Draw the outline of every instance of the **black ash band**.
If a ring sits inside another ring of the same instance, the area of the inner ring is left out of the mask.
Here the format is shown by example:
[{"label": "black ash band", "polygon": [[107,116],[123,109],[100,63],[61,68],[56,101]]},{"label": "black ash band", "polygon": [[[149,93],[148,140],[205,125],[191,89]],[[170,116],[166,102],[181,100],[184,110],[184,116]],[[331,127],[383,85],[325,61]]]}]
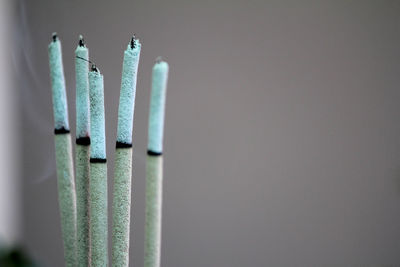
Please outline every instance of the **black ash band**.
[{"label": "black ash band", "polygon": [[54,134],[58,135],[59,134],[66,134],[70,133],[70,130],[67,129],[63,127],[59,129],[54,129]]},{"label": "black ash band", "polygon": [[85,146],[89,146],[91,142],[90,139],[90,137],[78,137],[80,138],[76,138],[76,144]]},{"label": "black ash band", "polygon": [[162,154],[162,152],[156,152],[149,150],[148,149],[147,154],[150,156],[161,156]]},{"label": "black ash band", "polygon": [[116,148],[132,148],[132,144],[125,143],[117,141],[116,144]]},{"label": "black ash band", "polygon": [[106,163],[107,161],[107,159],[103,158],[105,159],[101,158],[90,158],[90,163]]}]

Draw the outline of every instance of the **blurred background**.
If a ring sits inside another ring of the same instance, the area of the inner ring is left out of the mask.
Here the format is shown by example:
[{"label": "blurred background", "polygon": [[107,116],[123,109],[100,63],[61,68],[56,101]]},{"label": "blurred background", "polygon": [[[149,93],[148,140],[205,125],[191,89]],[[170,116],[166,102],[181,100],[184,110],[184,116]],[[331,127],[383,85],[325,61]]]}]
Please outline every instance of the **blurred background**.
[{"label": "blurred background", "polygon": [[151,0],[122,1],[0,0],[0,147],[0,247],[19,247],[41,266],[64,266],[56,183],[53,123],[47,47],[55,30],[62,41],[71,129],[75,134],[75,86],[74,53],[79,34],[83,34],[90,51],[90,57],[104,74],[109,188],[111,197],[118,107],[123,51],[134,32],[142,42],[135,113],[134,134],[133,208],[131,238],[131,266],[143,266],[145,194],[145,167],[148,113],[152,66],[156,57],[162,55],[171,65],[166,109],[162,267],[192,266],[396,266],[400,263],[400,1],[311,1],[219,0],[215,1]]}]

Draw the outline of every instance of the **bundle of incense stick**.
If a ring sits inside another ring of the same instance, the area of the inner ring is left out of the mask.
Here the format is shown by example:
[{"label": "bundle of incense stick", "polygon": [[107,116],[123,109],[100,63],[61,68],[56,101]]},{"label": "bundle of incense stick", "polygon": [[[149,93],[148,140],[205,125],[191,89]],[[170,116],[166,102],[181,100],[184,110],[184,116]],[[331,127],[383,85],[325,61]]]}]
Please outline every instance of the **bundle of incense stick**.
[{"label": "bundle of incense stick", "polygon": [[132,139],[134,110],[136,87],[137,73],[139,61],[141,46],[140,42],[133,36],[124,53],[124,57],[122,74],[120,100],[119,106],[117,139],[116,143],[115,166],[114,188],[113,197],[113,217],[112,240],[112,266],[129,266],[129,246],[131,198],[132,170]]},{"label": "bundle of incense stick", "polygon": [[88,266],[90,257],[89,250],[89,183],[90,135],[90,110],[89,91],[88,68],[89,57],[87,49],[82,36],[80,36],[78,45],[75,51],[76,89],[76,144],[75,155],[77,206],[77,260],[78,266]]},{"label": "bundle of incense stick", "polygon": [[72,150],[71,137],[69,127],[67,105],[64,73],[62,59],[61,44],[56,34],[54,32],[53,39],[48,48],[49,52],[50,73],[52,88],[55,129],[55,139],[56,159],[58,183],[59,202],[61,219],[62,233],[64,245],[64,253],[66,266],[76,266],[76,221],[77,217],[76,208],[76,200],[75,185],[73,167]]},{"label": "bundle of incense stick", "polygon": [[152,79],[152,85],[149,118],[148,143],[148,150],[146,176],[146,226],[145,237],[145,267],[156,267],[160,266],[161,252],[161,228],[162,206],[163,160],[162,154],[163,150],[163,135],[165,111],[166,92],[169,67],[167,63],[160,58],[158,58],[156,63],[153,68]]},{"label": "bundle of incense stick", "polygon": [[[89,72],[88,50],[81,35],[75,52],[76,86],[76,144],[75,165],[77,187],[75,191],[71,137],[69,127],[65,84],[60,41],[55,33],[49,47],[50,74],[52,86],[55,133],[56,156],[59,200],[66,266],[108,266],[108,223],[107,172],[104,101],[104,79],[98,68],[93,63]],[[130,223],[132,172],[132,137],[137,75],[141,46],[140,42],[133,36],[124,54],[118,122],[116,149],[116,161],[113,198],[112,253],[112,266],[129,266]],[[162,146],[166,89],[168,74],[168,64],[159,58],[153,69],[152,87],[150,108],[148,153],[146,178],[146,220],[145,267],[158,267],[160,263],[162,188]]]},{"label": "bundle of incense stick", "polygon": [[108,237],[107,208],[107,163],[106,158],[105,135],[104,99],[104,85],[103,76],[96,67],[97,66],[93,65],[89,74],[90,98],[90,127],[91,131],[90,160],[90,165],[89,182],[90,180],[89,199],[90,227],[90,246],[91,252],[90,259],[92,266],[108,266],[108,251],[107,247]]}]

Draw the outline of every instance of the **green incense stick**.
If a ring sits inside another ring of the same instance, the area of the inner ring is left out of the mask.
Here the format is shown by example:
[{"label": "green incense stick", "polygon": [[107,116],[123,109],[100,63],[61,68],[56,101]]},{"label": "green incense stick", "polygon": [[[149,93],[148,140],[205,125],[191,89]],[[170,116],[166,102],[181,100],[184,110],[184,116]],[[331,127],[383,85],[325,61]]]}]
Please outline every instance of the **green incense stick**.
[{"label": "green incense stick", "polygon": [[77,266],[84,267],[89,266],[89,192],[89,179],[90,141],[90,114],[88,68],[89,55],[82,36],[80,36],[78,45],[75,51],[76,89],[76,148],[75,152],[76,172],[77,213]]},{"label": "green incense stick", "polygon": [[89,211],[90,217],[90,244],[91,256],[90,260],[92,266],[103,267],[108,265],[108,253],[107,244],[108,240],[107,205],[107,167],[106,158],[105,135],[104,100],[104,86],[103,77],[95,66],[93,65],[89,74],[90,108],[90,124],[91,134],[90,157],[90,172],[89,176],[90,186],[90,191],[89,195],[90,199]]},{"label": "green incense stick", "polygon": [[67,104],[61,47],[61,44],[56,34],[54,32],[53,40],[48,46],[51,81],[52,87],[53,105],[55,128],[55,141],[58,189],[60,211],[62,232],[64,247],[64,254],[66,266],[76,266],[76,215],[76,198],[73,165],[71,137],[69,128]]},{"label": "green incense stick", "polygon": [[131,197],[131,187],[132,183],[131,179],[132,171],[131,167],[132,165],[132,148],[117,148],[115,156],[115,170],[114,185],[113,208],[113,218],[112,241],[112,266],[129,266],[129,233],[130,219]]},{"label": "green incense stick", "polygon": [[55,138],[56,159],[58,183],[59,202],[61,217],[61,222],[64,247],[65,265],[68,267],[76,266],[76,201],[73,169],[72,148],[71,137],[70,133],[56,133]]},{"label": "green incense stick", "polygon": [[161,258],[161,228],[162,206],[162,185],[163,181],[162,168],[162,155],[149,155],[147,157],[146,180],[146,215],[145,248],[145,267],[159,267]]},{"label": "green incense stick", "polygon": [[77,202],[77,266],[88,266],[90,257],[89,252],[89,172],[89,168],[90,150],[89,145],[84,145],[77,143],[75,150],[76,168],[76,180]]},{"label": "green incense stick", "polygon": [[132,137],[137,74],[141,45],[134,35],[129,43],[127,48],[124,53],[119,109],[118,120],[118,127],[116,149],[114,186],[113,197],[112,255],[112,266],[121,267],[129,267],[129,246],[131,202],[132,168]]},{"label": "green incense stick", "polygon": [[162,148],[165,108],[166,93],[169,67],[167,63],[158,58],[156,63],[153,68],[152,79],[152,85],[150,105],[149,126],[149,137],[147,162],[146,177],[146,215],[145,248],[145,267],[159,267],[161,258],[161,228],[162,206],[162,185],[163,181],[162,162]]}]

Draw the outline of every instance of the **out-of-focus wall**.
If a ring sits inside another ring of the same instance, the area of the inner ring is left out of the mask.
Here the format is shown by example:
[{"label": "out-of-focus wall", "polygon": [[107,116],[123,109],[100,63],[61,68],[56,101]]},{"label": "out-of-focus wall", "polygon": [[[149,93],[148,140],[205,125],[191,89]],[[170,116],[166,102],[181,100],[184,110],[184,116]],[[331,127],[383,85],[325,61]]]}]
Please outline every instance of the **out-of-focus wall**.
[{"label": "out-of-focus wall", "polygon": [[13,245],[19,241],[20,233],[20,198],[21,200],[19,173],[16,168],[20,167],[18,155],[19,149],[19,132],[17,129],[20,118],[16,103],[16,90],[14,87],[13,79],[14,75],[13,68],[15,64],[12,51],[13,44],[12,39],[13,31],[11,27],[13,27],[13,18],[14,4],[12,0],[1,0],[0,3],[0,95],[0,191],[0,246],[3,241],[5,245]]}]

